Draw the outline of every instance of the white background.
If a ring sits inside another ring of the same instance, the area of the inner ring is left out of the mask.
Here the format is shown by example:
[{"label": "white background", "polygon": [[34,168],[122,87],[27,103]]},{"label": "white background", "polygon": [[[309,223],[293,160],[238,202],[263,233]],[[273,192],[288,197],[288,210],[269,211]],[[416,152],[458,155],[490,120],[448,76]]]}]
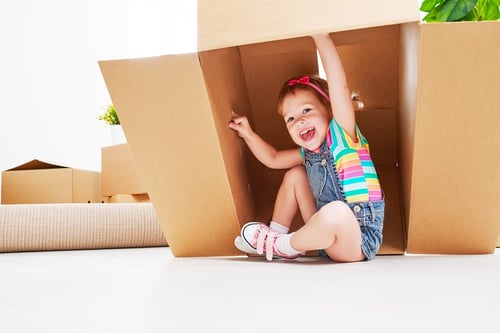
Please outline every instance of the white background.
[{"label": "white background", "polygon": [[98,66],[99,60],[153,56],[164,54],[194,52],[196,48],[196,0],[1,0],[0,8],[0,170],[5,170],[35,158],[49,162],[84,169],[101,171],[101,148],[111,144],[110,130],[99,118],[111,101]]}]

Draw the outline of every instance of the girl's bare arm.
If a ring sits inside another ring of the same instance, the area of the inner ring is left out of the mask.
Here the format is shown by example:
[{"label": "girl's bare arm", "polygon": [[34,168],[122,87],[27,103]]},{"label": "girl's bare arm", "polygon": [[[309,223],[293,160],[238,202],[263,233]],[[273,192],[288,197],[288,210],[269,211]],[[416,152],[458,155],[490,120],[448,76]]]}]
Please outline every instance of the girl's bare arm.
[{"label": "girl's bare arm", "polygon": [[328,34],[312,35],[320,56],[327,78],[333,114],[335,119],[351,138],[356,139],[355,124],[355,113],[351,98],[351,93],[347,83],[347,79],[345,73],[344,68],[335,45]]},{"label": "girl's bare arm", "polygon": [[249,124],[247,117],[243,116],[239,116],[235,114],[230,122],[229,127],[237,132],[244,140],[251,151],[258,160],[269,168],[278,169],[287,169],[302,164],[302,157],[298,148],[294,149],[278,151],[271,145],[254,132]]}]

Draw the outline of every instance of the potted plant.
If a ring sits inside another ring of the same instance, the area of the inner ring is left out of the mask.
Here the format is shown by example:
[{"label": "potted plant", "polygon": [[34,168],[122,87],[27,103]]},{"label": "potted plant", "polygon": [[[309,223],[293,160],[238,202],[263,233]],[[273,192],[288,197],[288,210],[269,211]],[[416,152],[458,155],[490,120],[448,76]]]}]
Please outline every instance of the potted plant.
[{"label": "potted plant", "polygon": [[110,126],[111,131],[112,143],[115,144],[121,144],[127,142],[116,111],[113,104],[110,104],[102,115],[99,116],[99,120],[103,121]]},{"label": "potted plant", "polygon": [[500,0],[424,0],[420,7],[421,12],[429,13],[421,20],[428,23],[435,22],[473,21],[493,20],[494,21],[500,19]]}]

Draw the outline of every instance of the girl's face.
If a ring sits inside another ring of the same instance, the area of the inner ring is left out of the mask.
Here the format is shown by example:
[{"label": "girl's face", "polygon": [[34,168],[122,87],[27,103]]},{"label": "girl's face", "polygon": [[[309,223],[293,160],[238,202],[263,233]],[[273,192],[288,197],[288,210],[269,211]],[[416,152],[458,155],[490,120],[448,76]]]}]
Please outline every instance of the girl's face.
[{"label": "girl's face", "polygon": [[297,90],[294,95],[289,95],[284,98],[282,105],[282,113],[289,133],[293,141],[300,146],[312,151],[317,150],[325,140],[330,119],[329,110],[319,101],[317,96],[312,92],[308,90]]}]

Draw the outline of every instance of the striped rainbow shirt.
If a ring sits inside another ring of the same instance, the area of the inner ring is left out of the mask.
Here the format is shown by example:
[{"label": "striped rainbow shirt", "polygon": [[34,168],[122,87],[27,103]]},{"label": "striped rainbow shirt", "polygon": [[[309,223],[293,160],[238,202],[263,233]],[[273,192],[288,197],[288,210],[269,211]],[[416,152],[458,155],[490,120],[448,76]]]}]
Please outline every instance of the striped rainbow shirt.
[{"label": "striped rainbow shirt", "polygon": [[356,202],[377,201],[382,199],[382,192],[379,180],[369,152],[369,145],[367,140],[361,133],[357,125],[356,126],[357,143],[354,143],[351,137],[345,133],[344,129],[332,118],[327,135],[327,143],[330,149],[346,198],[347,202]]}]

